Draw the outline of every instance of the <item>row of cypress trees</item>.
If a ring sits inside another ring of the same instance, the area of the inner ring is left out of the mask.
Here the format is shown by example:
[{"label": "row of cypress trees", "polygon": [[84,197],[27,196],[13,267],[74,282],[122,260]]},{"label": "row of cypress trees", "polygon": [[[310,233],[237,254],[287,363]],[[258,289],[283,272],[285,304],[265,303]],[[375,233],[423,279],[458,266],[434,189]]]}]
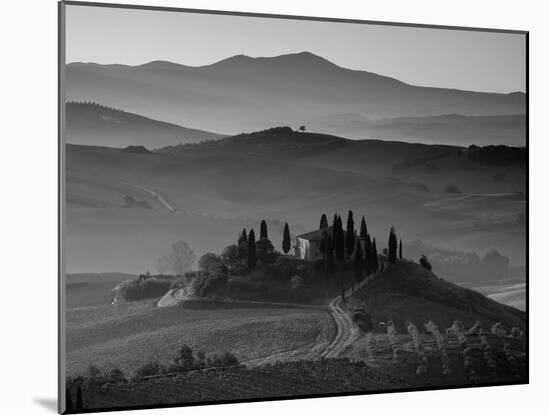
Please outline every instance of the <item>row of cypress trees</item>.
[{"label": "row of cypress trees", "polygon": [[[268,232],[266,220],[262,220],[260,224],[260,233],[259,240],[256,240],[254,229],[251,228],[247,235],[246,229],[243,229],[241,234],[238,239],[239,257],[246,262],[249,269],[254,269],[258,262],[258,252],[264,255],[271,253],[274,249],[268,237]],[[282,251],[286,254],[290,251],[291,247],[290,231],[289,228],[288,223],[285,223],[283,232]]]},{"label": "row of cypress trees", "polygon": [[388,258],[391,263],[395,263],[399,255],[399,259],[402,259],[402,242],[400,238],[398,245],[397,241],[397,237],[395,233],[395,228],[393,225],[390,230],[388,245]]},{"label": "row of cypress trees", "polygon": [[[325,213],[320,218],[320,228],[323,232],[323,237],[320,244],[320,250],[324,259],[325,276],[333,272],[336,265],[342,266],[347,259],[353,261],[356,276],[357,280],[364,271],[368,274],[378,271],[379,266],[378,254],[375,239],[370,237],[364,215],[360,224],[359,238],[357,238],[354,224],[353,212],[349,209],[345,235],[340,215],[334,214],[331,234],[328,230],[328,221]],[[249,269],[254,269],[258,262],[258,252],[273,251],[273,248],[269,240],[266,220],[262,220],[260,224],[260,234],[258,242],[253,228],[248,233],[244,228],[238,240],[239,257],[246,262]],[[402,241],[398,244],[394,225],[390,230],[388,245],[388,259],[391,263],[395,263],[398,255],[402,260]],[[282,249],[286,255],[291,248],[289,224],[285,222],[283,234]],[[364,247],[360,242],[364,240]]]},{"label": "row of cypress trees", "polygon": [[[344,296],[343,267],[346,261],[353,264],[354,278],[358,282],[364,273],[368,275],[378,270],[380,264],[376,244],[376,239],[369,235],[364,215],[362,218],[358,238],[355,229],[355,223],[351,209],[348,213],[345,235],[343,229],[341,216],[336,214],[333,217],[332,232],[330,232],[326,215],[322,214],[319,227],[323,232],[320,248],[324,263],[325,275],[333,274],[336,267],[338,268],[342,289],[342,297]],[[395,263],[398,255],[402,260],[402,242],[397,243],[397,237],[393,225],[390,230],[388,245],[388,259],[391,263]],[[352,277],[351,281],[353,289],[354,281]]]}]

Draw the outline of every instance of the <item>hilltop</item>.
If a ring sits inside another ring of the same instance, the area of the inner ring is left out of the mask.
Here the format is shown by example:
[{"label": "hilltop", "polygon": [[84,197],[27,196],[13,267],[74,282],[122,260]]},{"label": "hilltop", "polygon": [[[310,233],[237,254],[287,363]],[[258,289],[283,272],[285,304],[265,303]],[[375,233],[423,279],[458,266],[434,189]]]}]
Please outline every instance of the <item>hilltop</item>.
[{"label": "hilltop", "polygon": [[174,124],[159,121],[129,112],[92,102],[68,102],[66,106],[66,142],[73,144],[92,144],[97,146],[120,147],[126,147],[132,145],[141,145],[149,148],[195,142],[223,137],[223,135],[201,130],[187,128]]},{"label": "hilltop", "polygon": [[281,157],[285,159],[294,159],[332,151],[354,141],[337,136],[319,133],[313,133],[296,131],[287,126],[282,126],[259,131],[234,135],[215,140],[211,140],[191,145],[184,144],[176,146],[171,146],[159,149],[159,153],[196,152],[224,152],[244,156],[273,157]]},{"label": "hilltop", "polygon": [[473,326],[478,320],[486,330],[499,321],[509,330],[515,326],[525,330],[526,324],[525,313],[512,307],[501,304],[489,298],[478,292],[458,286],[441,278],[419,265],[409,261],[400,261],[395,264],[389,265],[384,272],[371,281],[364,287],[352,295],[348,308],[359,307],[364,307],[372,317],[373,322],[392,320],[400,330],[405,331],[406,323],[410,321],[420,327],[430,320],[434,321],[442,327],[446,328],[451,326],[455,320],[460,320],[467,327]]},{"label": "hilltop", "polygon": [[444,191],[450,185],[457,188],[459,192],[500,193],[512,186],[519,192],[523,191],[525,179],[524,172],[527,161],[527,153],[525,147],[495,146],[469,146],[436,145],[368,139],[362,140],[353,140],[329,134],[297,131],[287,126],[282,126],[263,130],[240,134],[193,144],[185,144],[157,149],[159,153],[180,154],[184,156],[204,154],[215,155],[227,155],[233,157],[245,157],[280,162],[290,162],[304,166],[346,172],[351,172],[370,177],[397,178],[412,183],[423,184],[418,188],[426,188],[432,191]]}]

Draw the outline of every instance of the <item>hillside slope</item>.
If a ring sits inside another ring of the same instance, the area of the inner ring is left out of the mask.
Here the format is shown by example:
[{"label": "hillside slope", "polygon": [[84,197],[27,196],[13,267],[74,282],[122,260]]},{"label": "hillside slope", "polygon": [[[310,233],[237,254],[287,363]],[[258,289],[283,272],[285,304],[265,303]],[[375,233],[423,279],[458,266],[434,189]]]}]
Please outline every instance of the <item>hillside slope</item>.
[{"label": "hillside slope", "polygon": [[513,327],[518,327],[525,330],[526,324],[525,313],[512,307],[501,304],[475,291],[461,287],[439,278],[434,274],[417,264],[409,261],[401,261],[395,264],[388,266],[384,272],[362,289],[353,294],[348,305],[349,309],[359,306],[364,307],[371,316],[374,322],[385,321],[392,321],[401,331],[406,331],[406,323],[410,321],[420,327],[430,320],[434,321],[443,328],[450,327],[455,320],[460,320],[466,327],[470,327],[479,320],[487,331],[494,323],[501,322],[509,330]]},{"label": "hillside slope", "polygon": [[73,144],[82,144],[113,147],[126,147],[132,145],[142,145],[149,148],[154,148],[182,143],[191,143],[224,137],[222,135],[205,131],[182,127],[178,125],[162,122],[135,114],[93,103],[69,102],[66,106],[66,142]]}]

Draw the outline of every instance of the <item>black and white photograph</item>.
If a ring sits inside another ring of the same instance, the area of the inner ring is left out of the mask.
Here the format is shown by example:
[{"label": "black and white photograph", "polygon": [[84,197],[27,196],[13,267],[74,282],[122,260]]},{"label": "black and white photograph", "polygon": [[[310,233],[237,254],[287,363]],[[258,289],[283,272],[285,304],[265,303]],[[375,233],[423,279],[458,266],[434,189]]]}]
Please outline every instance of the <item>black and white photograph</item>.
[{"label": "black and white photograph", "polygon": [[528,46],[528,33],[520,30],[482,29],[199,10],[109,6],[68,1],[59,3],[61,237],[60,270],[60,409],[67,413],[364,394],[528,383]]}]

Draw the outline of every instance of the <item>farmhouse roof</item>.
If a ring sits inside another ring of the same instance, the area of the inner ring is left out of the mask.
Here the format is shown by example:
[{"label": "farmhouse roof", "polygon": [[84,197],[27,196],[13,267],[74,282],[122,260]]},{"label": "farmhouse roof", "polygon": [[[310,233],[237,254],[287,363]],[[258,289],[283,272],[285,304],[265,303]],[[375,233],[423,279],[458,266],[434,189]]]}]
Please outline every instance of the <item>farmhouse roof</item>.
[{"label": "farmhouse roof", "polygon": [[[312,231],[297,236],[297,239],[298,238],[310,241],[319,241],[323,239],[323,230],[319,229]],[[328,231],[331,236],[333,236],[333,226],[328,226],[326,230]],[[360,239],[364,239],[365,238],[358,237],[356,231],[356,238]],[[346,236],[346,230],[343,231],[344,235],[344,239]]]},{"label": "farmhouse roof", "polygon": [[[296,236],[299,238],[311,241],[317,240],[315,241],[319,241],[323,239],[323,230],[319,229],[312,231]],[[333,226],[329,226],[327,229],[328,233],[332,235],[333,231],[332,232]]]}]

